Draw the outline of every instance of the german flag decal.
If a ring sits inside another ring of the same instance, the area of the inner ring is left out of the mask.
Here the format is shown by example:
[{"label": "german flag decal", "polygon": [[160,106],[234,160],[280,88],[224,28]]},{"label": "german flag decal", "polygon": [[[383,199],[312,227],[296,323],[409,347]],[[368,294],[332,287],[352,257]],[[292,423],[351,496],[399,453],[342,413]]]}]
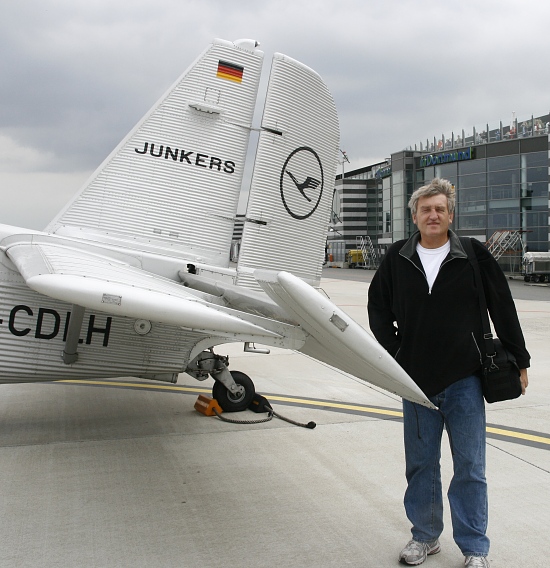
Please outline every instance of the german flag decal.
[{"label": "german flag decal", "polygon": [[244,67],[231,63],[225,61],[219,60],[217,71],[217,77],[233,81],[238,83],[242,82]]}]

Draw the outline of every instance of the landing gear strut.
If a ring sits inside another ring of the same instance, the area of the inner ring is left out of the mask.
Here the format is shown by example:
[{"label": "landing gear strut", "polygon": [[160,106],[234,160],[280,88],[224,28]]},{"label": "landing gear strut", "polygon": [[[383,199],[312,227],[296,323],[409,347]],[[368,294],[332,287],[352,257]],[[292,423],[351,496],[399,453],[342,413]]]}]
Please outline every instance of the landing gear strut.
[{"label": "landing gear strut", "polygon": [[215,398],[222,409],[227,412],[235,412],[243,410],[249,407],[255,395],[255,388],[252,380],[244,373],[237,371],[229,371],[228,366],[229,358],[226,356],[217,355],[210,349],[199,354],[186,368],[186,372],[198,380],[205,380],[209,375],[213,377],[215,381],[212,391],[213,398]]}]

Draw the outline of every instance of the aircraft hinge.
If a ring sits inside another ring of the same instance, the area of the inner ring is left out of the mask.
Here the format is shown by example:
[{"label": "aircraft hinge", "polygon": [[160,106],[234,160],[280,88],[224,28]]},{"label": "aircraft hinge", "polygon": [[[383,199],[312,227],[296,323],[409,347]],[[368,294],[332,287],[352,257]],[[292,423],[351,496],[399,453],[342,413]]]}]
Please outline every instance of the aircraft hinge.
[{"label": "aircraft hinge", "polygon": [[262,225],[264,226],[269,224],[269,220],[267,219],[257,219],[247,217],[245,218],[245,222],[246,222],[258,225]]},{"label": "aircraft hinge", "polygon": [[269,132],[276,135],[281,136],[283,135],[283,132],[279,130],[267,127],[262,127],[262,130],[265,131]]},{"label": "aircraft hinge", "polygon": [[75,363],[78,359],[78,353],[77,353],[80,334],[82,326],[85,310],[83,306],[73,305],[70,316],[65,345],[62,355],[63,363],[69,365]]},{"label": "aircraft hinge", "polygon": [[244,345],[244,352],[262,354],[270,354],[270,350],[266,348],[256,348],[255,344],[249,342],[245,342]]}]

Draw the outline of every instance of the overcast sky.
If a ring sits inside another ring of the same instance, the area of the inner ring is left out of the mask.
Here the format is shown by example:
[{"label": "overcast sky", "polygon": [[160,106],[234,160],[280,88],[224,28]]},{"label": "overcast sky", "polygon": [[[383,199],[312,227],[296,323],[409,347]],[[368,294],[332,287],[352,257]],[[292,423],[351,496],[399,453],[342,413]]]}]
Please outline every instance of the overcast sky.
[{"label": "overcast sky", "polygon": [[206,46],[216,37],[229,40],[251,38],[259,41],[269,63],[274,52],[283,52],[319,72],[334,95],[340,118],[341,145],[351,161],[346,170],[373,164],[412,144],[457,132],[509,123],[515,110],[519,121],[550,112],[550,2],[546,0],[346,0],[161,0],[2,0],[0,35],[0,223],[41,230],[135,124]]}]

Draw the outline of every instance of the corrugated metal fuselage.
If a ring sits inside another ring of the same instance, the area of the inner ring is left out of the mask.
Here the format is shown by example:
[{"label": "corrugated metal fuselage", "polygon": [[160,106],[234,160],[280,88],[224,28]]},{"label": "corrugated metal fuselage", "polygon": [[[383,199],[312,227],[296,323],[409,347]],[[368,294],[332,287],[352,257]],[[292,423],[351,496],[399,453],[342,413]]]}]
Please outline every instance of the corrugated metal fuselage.
[{"label": "corrugated metal fuselage", "polygon": [[[68,365],[63,362],[62,356],[73,305],[46,297],[28,288],[19,274],[0,264],[0,383],[87,378],[101,378],[123,376],[133,376],[172,381],[173,375],[184,371],[193,348],[206,337],[203,333],[185,331],[175,326],[151,322],[150,327],[135,319],[86,310],[79,340],[78,359],[75,364]],[[210,344],[214,345],[223,340],[210,337]]]}]

